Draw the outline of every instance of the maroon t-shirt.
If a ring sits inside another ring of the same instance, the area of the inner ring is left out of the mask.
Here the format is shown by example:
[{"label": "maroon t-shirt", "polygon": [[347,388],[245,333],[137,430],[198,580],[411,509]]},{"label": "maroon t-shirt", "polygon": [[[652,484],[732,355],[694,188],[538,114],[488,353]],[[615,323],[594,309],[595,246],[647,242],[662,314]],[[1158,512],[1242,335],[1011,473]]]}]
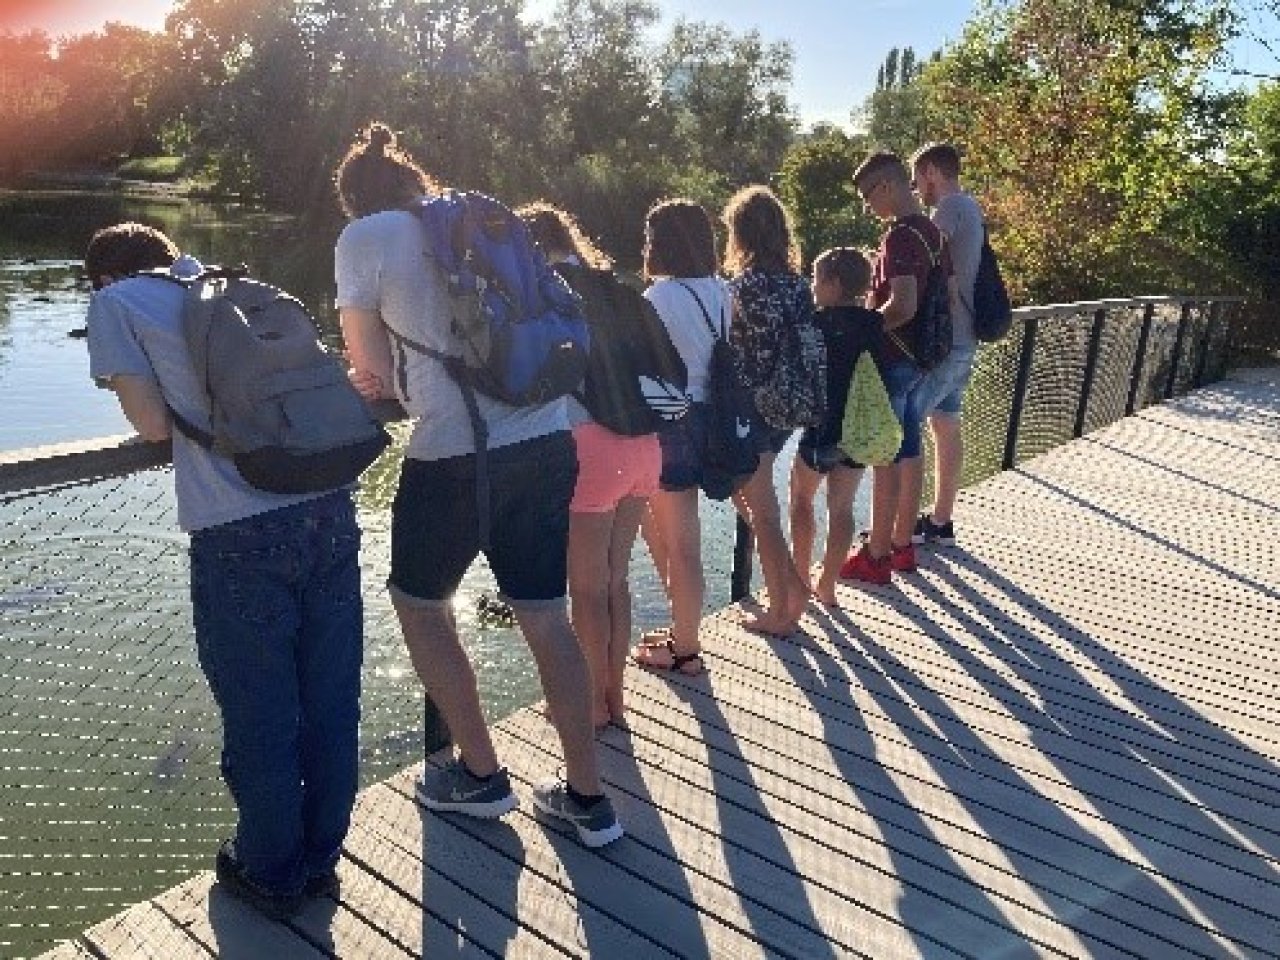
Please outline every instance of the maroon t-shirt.
[{"label": "maroon t-shirt", "polygon": [[[894,221],[883,237],[873,268],[871,300],[868,305],[877,310],[890,298],[892,278],[914,276],[916,280],[917,299],[924,293],[932,260],[940,251],[944,276],[950,277],[953,273],[949,251],[939,228],[924,214],[914,214]],[[899,344],[911,344],[913,320],[906,324],[885,333],[883,358],[886,365],[913,360]]]}]

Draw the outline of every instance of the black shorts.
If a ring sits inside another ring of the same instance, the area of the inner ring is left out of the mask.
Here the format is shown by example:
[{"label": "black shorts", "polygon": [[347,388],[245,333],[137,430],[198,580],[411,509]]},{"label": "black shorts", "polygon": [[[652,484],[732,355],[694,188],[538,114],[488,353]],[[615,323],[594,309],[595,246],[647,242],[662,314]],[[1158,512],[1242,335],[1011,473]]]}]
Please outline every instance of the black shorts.
[{"label": "black shorts", "polygon": [[[576,481],[577,461],[571,433],[561,432],[488,451],[490,479],[490,547],[485,553],[503,598],[514,605],[535,605],[563,600],[566,592],[569,507]],[[391,568],[388,585],[394,596],[412,604],[435,605],[451,599],[480,550],[474,454],[433,461],[405,459],[392,511]]]},{"label": "black shorts", "polygon": [[837,466],[843,466],[853,469],[861,469],[865,466],[850,458],[836,443],[824,444],[818,442],[816,430],[809,429],[802,434],[797,450],[797,456],[808,468],[824,476]]}]

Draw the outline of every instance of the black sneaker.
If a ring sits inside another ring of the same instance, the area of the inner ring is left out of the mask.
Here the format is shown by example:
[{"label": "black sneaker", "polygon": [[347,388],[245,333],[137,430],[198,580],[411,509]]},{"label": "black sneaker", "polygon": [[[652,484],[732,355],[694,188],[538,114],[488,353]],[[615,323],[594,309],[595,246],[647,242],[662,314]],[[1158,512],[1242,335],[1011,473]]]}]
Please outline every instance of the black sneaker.
[{"label": "black sneaker", "polygon": [[218,851],[215,864],[217,881],[227,892],[253,907],[261,913],[273,920],[282,921],[297,915],[303,904],[305,898],[300,894],[280,894],[269,891],[250,880],[245,876],[243,867],[235,856],[234,841],[225,839]]},{"label": "black sneaker", "polygon": [[304,886],[303,893],[305,897],[314,898],[327,896],[336,899],[340,896],[341,888],[341,881],[335,869],[308,878]]},{"label": "black sneaker", "polygon": [[935,544],[945,546],[952,546],[956,544],[953,522],[949,521],[945,524],[939,525],[934,523],[930,515],[926,513],[920,515],[917,521],[912,538],[912,544]]}]

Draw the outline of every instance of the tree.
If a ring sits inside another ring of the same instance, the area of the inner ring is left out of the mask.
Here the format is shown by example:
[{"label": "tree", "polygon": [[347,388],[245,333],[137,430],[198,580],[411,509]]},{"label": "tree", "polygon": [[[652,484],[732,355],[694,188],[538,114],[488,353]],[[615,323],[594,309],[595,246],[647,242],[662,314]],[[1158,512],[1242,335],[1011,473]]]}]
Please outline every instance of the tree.
[{"label": "tree", "polygon": [[784,158],[777,179],[780,198],[792,214],[806,263],[811,262],[822,250],[835,246],[857,246],[874,244],[879,230],[874,220],[863,211],[861,200],[853,186],[853,176],[865,153],[865,144],[838,131],[793,145]]},{"label": "tree", "polygon": [[704,169],[720,171],[733,186],[765,181],[776,170],[799,125],[789,95],[794,55],[787,43],[766,44],[755,30],[737,36],[724,26],[680,20],[657,57],[662,105],[674,116],[676,139],[685,156]]},{"label": "tree", "polygon": [[1190,286],[1200,265],[1201,255],[1182,233],[1174,213],[1211,166],[1229,103],[1210,83],[1210,71],[1221,57],[1228,27],[1225,6],[1215,0],[1024,0],[1016,4],[989,7],[969,23],[960,41],[924,72],[930,115],[936,117],[940,134],[963,147],[969,180],[983,188],[985,205],[1018,296],[1044,302]]},{"label": "tree", "polygon": [[[917,59],[913,48],[891,49],[877,71],[876,87],[861,107],[853,112],[851,119],[856,127],[864,129],[871,143],[907,156],[930,139],[930,125],[926,112],[926,96],[922,77],[924,66]],[[936,60],[940,55],[935,53],[931,60]]]}]

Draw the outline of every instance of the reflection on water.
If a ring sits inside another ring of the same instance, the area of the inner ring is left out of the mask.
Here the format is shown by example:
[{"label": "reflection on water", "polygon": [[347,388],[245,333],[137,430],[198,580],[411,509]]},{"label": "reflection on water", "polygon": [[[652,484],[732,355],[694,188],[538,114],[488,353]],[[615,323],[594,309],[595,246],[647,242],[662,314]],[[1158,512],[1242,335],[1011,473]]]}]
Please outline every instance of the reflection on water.
[{"label": "reflection on water", "polygon": [[[4,732],[0,759],[0,956],[28,955],[209,866],[214,845],[232,827],[231,807],[218,773],[218,718],[195,659],[188,598],[185,538],[175,529],[170,471],[156,470],[31,497],[0,498],[0,714]],[[247,262],[256,273],[297,293],[322,319],[331,318],[331,231],[305,230],[291,219],[200,203],[161,203],[75,195],[0,196],[0,411],[0,450],[129,432],[112,396],[89,383],[84,341],[67,335],[83,323],[88,297],[78,260],[93,229],[129,218],[164,228],[183,247],[210,262]],[[421,755],[421,696],[383,587],[388,567],[389,516],[407,427],[394,426],[399,442],[366,474],[359,492],[367,614],[362,723],[362,781],[385,778]],[[479,608],[479,599],[496,588],[482,561],[471,569],[457,597],[457,620],[477,673],[487,717],[493,721],[541,697],[533,661],[516,630],[495,627]],[[704,503],[703,539],[710,609],[727,602],[734,521],[730,507]],[[647,557],[638,544],[632,570],[637,629],[664,623],[667,607]],[[777,485],[784,490],[790,451],[778,459]]]}]

